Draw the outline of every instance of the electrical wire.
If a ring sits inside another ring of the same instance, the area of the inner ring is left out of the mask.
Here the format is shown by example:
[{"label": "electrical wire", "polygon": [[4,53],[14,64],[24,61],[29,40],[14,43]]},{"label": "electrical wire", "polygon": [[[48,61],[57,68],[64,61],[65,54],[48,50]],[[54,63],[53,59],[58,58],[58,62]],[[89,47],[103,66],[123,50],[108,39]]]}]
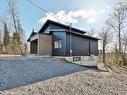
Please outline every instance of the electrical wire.
[{"label": "electrical wire", "polygon": [[49,12],[47,11],[36,4],[30,0],[27,1],[29,2],[41,10],[46,13]]},{"label": "electrical wire", "polygon": [[[38,5],[32,1],[30,0],[27,1],[41,10],[46,14],[50,11],[48,11],[42,8]],[[70,26],[70,22],[66,22],[62,20],[57,17],[56,17],[51,14],[48,15],[50,15],[57,19],[57,20],[67,23],[69,23]]]}]

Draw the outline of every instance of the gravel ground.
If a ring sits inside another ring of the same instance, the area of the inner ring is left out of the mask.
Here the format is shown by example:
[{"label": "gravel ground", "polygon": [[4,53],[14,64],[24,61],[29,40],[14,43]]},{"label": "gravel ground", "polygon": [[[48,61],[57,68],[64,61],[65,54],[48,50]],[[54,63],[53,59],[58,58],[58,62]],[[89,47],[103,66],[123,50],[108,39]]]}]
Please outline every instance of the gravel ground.
[{"label": "gravel ground", "polygon": [[48,79],[54,77],[61,76],[72,73],[82,71],[88,70],[88,68],[83,67],[76,65],[62,62],[58,60],[56,60],[45,58],[34,58],[36,57],[30,58],[20,58],[16,57],[18,58],[0,58],[0,89],[1,91],[7,89],[13,88],[18,86],[22,86],[24,85],[33,83]]},{"label": "gravel ground", "polygon": [[102,72],[98,72],[89,70],[87,71],[83,71],[60,77],[50,79],[40,82],[33,84],[32,84],[22,87],[11,89],[7,91],[0,92],[1,94],[2,95],[127,95],[127,75],[121,74],[110,73]]}]

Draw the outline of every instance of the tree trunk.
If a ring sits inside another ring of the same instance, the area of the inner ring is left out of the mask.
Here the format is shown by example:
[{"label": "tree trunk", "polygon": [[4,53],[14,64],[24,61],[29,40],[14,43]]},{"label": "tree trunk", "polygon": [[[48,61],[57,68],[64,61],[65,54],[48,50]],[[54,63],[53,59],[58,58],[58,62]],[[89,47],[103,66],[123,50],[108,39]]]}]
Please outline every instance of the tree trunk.
[{"label": "tree trunk", "polygon": [[105,53],[105,45],[103,45],[103,63],[106,64],[106,63],[105,56],[106,58]]},{"label": "tree trunk", "polygon": [[118,37],[119,35],[119,53],[123,52],[121,50],[121,36],[120,31]]}]

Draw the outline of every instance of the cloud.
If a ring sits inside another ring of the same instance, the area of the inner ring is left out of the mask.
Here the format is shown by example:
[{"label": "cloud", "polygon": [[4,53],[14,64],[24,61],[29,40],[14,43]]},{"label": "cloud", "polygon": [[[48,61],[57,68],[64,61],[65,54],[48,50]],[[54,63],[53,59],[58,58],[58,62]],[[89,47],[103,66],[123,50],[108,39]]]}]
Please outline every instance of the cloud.
[{"label": "cloud", "polygon": [[105,8],[110,9],[111,9],[111,6],[108,6]]},{"label": "cloud", "polygon": [[39,22],[43,24],[43,22],[44,24],[46,20],[49,19],[55,21],[57,21],[63,23],[67,22],[67,23],[71,22],[72,23],[77,23],[77,19],[76,19],[71,16],[67,14],[66,13],[65,11],[61,11],[57,13],[56,14],[52,12],[46,13],[46,16],[41,18],[39,21]]},{"label": "cloud", "polygon": [[105,13],[107,11],[105,9],[101,9],[100,8],[99,13]]},{"label": "cloud", "polygon": [[94,18],[89,18],[88,21],[88,23],[94,23],[96,19]]},{"label": "cloud", "polygon": [[77,23],[78,22],[78,18],[81,18],[85,20],[86,21],[88,22],[86,23],[94,23],[96,21],[97,15],[101,14],[99,13],[104,13],[105,11],[106,10],[102,10],[102,9],[98,11],[94,10],[88,10],[90,11],[82,10],[72,11],[68,12],[68,13],[62,10],[56,13],[51,12],[47,13],[46,12],[46,16],[41,18],[39,21],[39,23],[43,24],[43,22],[44,24],[46,20],[49,19],[55,21],[57,21],[63,23]]}]

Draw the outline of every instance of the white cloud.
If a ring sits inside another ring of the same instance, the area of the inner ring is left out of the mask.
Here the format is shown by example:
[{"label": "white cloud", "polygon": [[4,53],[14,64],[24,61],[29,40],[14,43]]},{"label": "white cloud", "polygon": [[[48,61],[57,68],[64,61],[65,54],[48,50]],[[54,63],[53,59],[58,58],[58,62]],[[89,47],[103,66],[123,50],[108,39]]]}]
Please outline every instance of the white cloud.
[{"label": "white cloud", "polygon": [[96,21],[97,15],[101,14],[99,13],[104,13],[105,11],[106,10],[102,10],[102,9],[97,11],[95,10],[88,10],[90,11],[82,10],[72,11],[68,12],[68,13],[62,10],[57,13],[53,13],[53,12],[46,13],[46,16],[41,18],[39,21],[39,22],[43,24],[43,22],[44,24],[47,19],[48,19],[56,21],[63,23],[77,23],[78,22],[78,18],[81,18],[85,20],[89,23],[94,23]]},{"label": "white cloud", "polygon": [[88,23],[94,23],[96,19],[94,18],[89,18],[88,21]]},{"label": "white cloud", "polygon": [[41,18],[39,21],[39,22],[43,24],[43,22],[44,24],[46,20],[49,19],[55,21],[61,22],[62,23],[66,23],[64,22],[69,23],[69,22],[73,23],[77,23],[77,19],[76,19],[73,17],[67,14],[66,13],[65,11],[61,11],[55,14],[51,12],[47,13],[46,12],[46,16]]},{"label": "white cloud", "polygon": [[101,9],[100,8],[99,13],[105,13],[107,11],[105,9]]},{"label": "white cloud", "polygon": [[108,6],[105,8],[110,9],[111,9],[111,6]]}]

